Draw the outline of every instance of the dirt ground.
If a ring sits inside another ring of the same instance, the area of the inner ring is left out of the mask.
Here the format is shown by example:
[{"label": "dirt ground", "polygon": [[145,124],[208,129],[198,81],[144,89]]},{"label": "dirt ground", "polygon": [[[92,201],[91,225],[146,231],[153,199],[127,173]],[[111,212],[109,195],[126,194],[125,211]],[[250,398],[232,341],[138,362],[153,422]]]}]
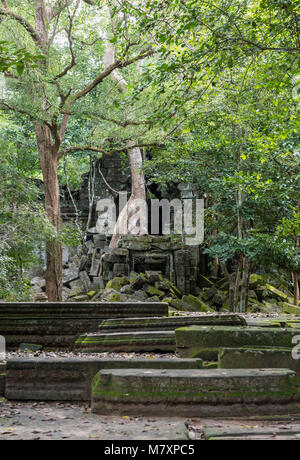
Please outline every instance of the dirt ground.
[{"label": "dirt ground", "polygon": [[25,403],[9,402],[2,400],[0,404],[0,440],[169,440],[178,440],[187,439],[187,431],[184,419],[146,418],[103,416],[92,414],[88,406],[84,404],[44,403]]},{"label": "dirt ground", "polygon": [[189,420],[178,418],[147,418],[104,416],[92,414],[87,404],[50,403],[22,403],[0,400],[0,440],[149,440],[153,441],[160,440],[189,440],[197,442],[203,440],[255,440],[259,439],[266,440],[300,440],[300,416],[274,418],[254,418],[225,420],[219,419],[197,419]]}]

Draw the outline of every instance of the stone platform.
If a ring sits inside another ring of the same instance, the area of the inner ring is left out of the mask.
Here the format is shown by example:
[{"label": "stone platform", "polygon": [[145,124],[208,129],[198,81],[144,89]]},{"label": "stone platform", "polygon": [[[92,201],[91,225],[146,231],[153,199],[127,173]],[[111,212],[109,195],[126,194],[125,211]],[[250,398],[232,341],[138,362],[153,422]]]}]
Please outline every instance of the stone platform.
[{"label": "stone platform", "polygon": [[299,412],[300,408],[300,391],[295,373],[286,369],[263,369],[247,370],[243,369],[189,370],[126,370],[105,370],[98,373],[94,379],[92,393],[92,412],[103,415],[160,416],[185,416],[189,417],[250,415]]},{"label": "stone platform", "polygon": [[205,359],[217,360],[220,348],[238,348],[246,346],[260,347],[260,346],[272,348],[277,347],[281,347],[288,348],[292,347],[292,339],[297,333],[297,329],[289,328],[253,327],[208,326],[193,326],[189,327],[181,328],[175,330],[177,351],[181,357],[191,358],[198,357]]},{"label": "stone platform", "polygon": [[96,332],[100,324],[104,319],[113,318],[121,318],[136,317],[140,318],[154,316],[168,316],[168,304],[162,303],[143,302],[139,303],[52,303],[0,303],[0,335],[4,336],[6,340],[7,349],[16,349],[22,342],[38,344],[50,349],[63,348],[71,348],[79,335],[85,332]]},{"label": "stone platform", "polygon": [[146,351],[175,351],[175,329],[184,326],[195,325],[220,325],[241,326],[246,325],[245,319],[237,315],[232,315],[227,315],[184,316],[172,317],[160,317],[113,319],[104,320],[99,327],[99,333],[90,333],[81,335],[75,344],[75,348],[80,351],[94,352],[117,351],[133,351],[137,352]]},{"label": "stone platform", "polygon": [[107,369],[196,369],[202,368],[202,361],[198,359],[191,360],[189,359],[104,359],[84,358],[54,359],[24,359],[8,360],[6,368],[7,373],[6,382],[5,396],[8,400],[29,401],[85,401],[89,402],[91,398],[91,390],[93,378],[100,370]]}]

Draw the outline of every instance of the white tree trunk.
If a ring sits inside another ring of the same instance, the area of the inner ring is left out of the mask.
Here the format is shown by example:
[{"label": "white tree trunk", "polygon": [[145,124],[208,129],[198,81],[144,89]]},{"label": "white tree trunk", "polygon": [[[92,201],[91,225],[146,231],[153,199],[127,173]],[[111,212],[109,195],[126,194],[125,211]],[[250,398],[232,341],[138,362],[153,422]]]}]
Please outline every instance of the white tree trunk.
[{"label": "white tree trunk", "polygon": [[[138,143],[133,139],[127,142],[128,152],[131,174],[132,186],[131,195],[126,205],[121,212],[115,227],[113,236],[110,245],[111,249],[117,247],[117,246],[122,234],[126,234],[144,235],[148,234],[148,228],[147,221],[148,219],[146,201],[146,190],[144,173],[142,169],[143,163],[143,159],[141,149],[133,146]],[[111,78],[116,84],[120,92],[123,93],[127,91],[127,82],[117,70],[111,73]],[[104,59],[104,67],[107,68],[115,62],[115,46],[107,42],[107,47]],[[133,219],[135,215],[139,215],[136,221]]]}]

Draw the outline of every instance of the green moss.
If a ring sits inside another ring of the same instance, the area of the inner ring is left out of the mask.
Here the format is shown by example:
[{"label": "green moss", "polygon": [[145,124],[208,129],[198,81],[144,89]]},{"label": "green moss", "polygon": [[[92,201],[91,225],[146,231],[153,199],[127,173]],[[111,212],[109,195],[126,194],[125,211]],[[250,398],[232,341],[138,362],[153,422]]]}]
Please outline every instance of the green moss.
[{"label": "green moss", "polygon": [[249,284],[251,288],[254,288],[260,285],[264,284],[264,281],[262,276],[257,274],[252,274],[250,275]]},{"label": "green moss", "polygon": [[269,284],[266,284],[266,288],[270,291],[271,295],[275,297],[279,300],[288,300],[288,296],[284,293],[281,291],[277,289],[273,286]]},{"label": "green moss", "polygon": [[279,391],[266,390],[258,391],[230,390],[225,393],[222,391],[214,391],[192,393],[192,398],[191,397],[191,393],[184,393],[182,390],[176,391],[176,389],[162,389],[159,391],[153,391],[152,389],[141,391],[127,389],[124,391],[105,389],[100,390],[93,385],[92,391],[93,397],[105,400],[128,401],[138,402],[144,400],[159,401],[175,401],[177,400],[184,401],[186,397],[190,402],[191,398],[194,402],[204,403],[208,400],[219,400],[224,402],[241,403],[245,403],[250,401],[261,402],[293,400],[296,397],[300,395],[300,388],[298,391],[294,386],[290,386],[287,381],[286,389]]},{"label": "green moss", "polygon": [[128,284],[128,279],[125,277],[116,277],[108,282],[106,286],[105,290],[112,289],[119,292],[123,286],[124,286]]},{"label": "green moss", "polygon": [[156,296],[160,298],[163,298],[164,294],[165,295],[163,291],[160,290],[153,286],[149,285],[145,289],[147,293],[150,297]]},{"label": "green moss", "polygon": [[203,368],[206,369],[217,369],[218,367],[218,363],[214,361],[211,362],[203,363]]},{"label": "green moss", "polygon": [[191,307],[193,310],[203,312],[208,312],[212,311],[202,300],[192,295],[184,295],[182,299],[182,304]]},{"label": "green moss", "polygon": [[300,314],[300,307],[298,307],[292,304],[285,302],[281,302],[282,308],[285,313],[294,314]]}]

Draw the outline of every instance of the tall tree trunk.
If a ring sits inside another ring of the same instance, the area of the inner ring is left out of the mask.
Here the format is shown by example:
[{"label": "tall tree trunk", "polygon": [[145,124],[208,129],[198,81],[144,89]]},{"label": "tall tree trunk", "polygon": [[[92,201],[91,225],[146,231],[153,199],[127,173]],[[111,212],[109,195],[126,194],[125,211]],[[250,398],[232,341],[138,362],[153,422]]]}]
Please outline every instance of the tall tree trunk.
[{"label": "tall tree trunk", "polygon": [[[298,272],[296,271],[293,272],[294,290],[294,305],[297,306],[298,306],[299,292],[299,281]],[[296,237],[296,248],[299,248],[299,237]]]},{"label": "tall tree trunk", "polygon": [[[44,184],[45,204],[45,208],[49,221],[59,233],[61,226],[60,197],[57,171],[58,163],[58,153],[61,141],[58,137],[53,142],[49,126],[36,123],[35,127],[37,144],[42,170]],[[55,239],[46,241],[46,294],[49,301],[62,301],[62,246],[60,241]],[[48,50],[48,24],[50,11],[46,4],[45,0],[35,0],[35,18],[36,30],[39,35],[39,45],[45,52],[45,57],[40,64],[40,70],[46,74],[48,71],[48,62],[47,58]],[[47,118],[47,110],[48,102],[46,96],[42,107]]]},{"label": "tall tree trunk", "polygon": [[243,254],[240,254],[237,269],[235,282],[234,293],[234,298],[233,302],[234,306],[234,310],[235,312],[239,310],[238,308],[240,293],[240,287],[242,274],[243,262]]},{"label": "tall tree trunk", "polygon": [[[36,124],[36,135],[40,160],[41,164],[44,182],[45,207],[48,218],[51,224],[59,231],[61,227],[61,221],[60,202],[59,187],[57,171],[58,161],[57,150],[52,146],[50,128]],[[46,278],[46,293],[49,301],[62,301],[62,246],[59,240],[52,239],[46,242],[46,255],[47,259]]]},{"label": "tall tree trunk", "polygon": [[299,290],[298,273],[299,272],[295,272],[297,271],[293,272],[294,290],[294,305],[297,306],[298,306]]},{"label": "tall tree trunk", "polygon": [[223,274],[227,279],[229,283],[229,304],[230,312],[232,312],[232,314],[235,310],[234,300],[235,288],[235,280],[236,278],[235,273],[230,274],[227,268],[227,267],[226,263],[222,262],[220,262],[221,270]]},{"label": "tall tree trunk", "polygon": [[250,269],[250,262],[248,257],[244,256],[243,265],[243,275],[241,289],[240,310],[241,313],[246,313],[248,309],[248,303],[249,289]]},{"label": "tall tree trunk", "polygon": [[[128,144],[128,154],[131,172],[132,186],[131,195],[126,205],[121,212],[117,221],[112,238],[110,243],[110,247],[113,248],[117,247],[121,237],[126,231],[130,234],[131,232],[128,224],[135,213],[136,215],[137,209],[136,204],[138,199],[146,205],[146,191],[144,174],[142,170],[143,161],[141,151],[139,148],[132,148],[134,142],[130,141]],[[140,209],[141,219],[139,223],[139,236],[148,234],[148,226],[146,225],[147,219],[147,212],[146,207],[144,209]]]}]

